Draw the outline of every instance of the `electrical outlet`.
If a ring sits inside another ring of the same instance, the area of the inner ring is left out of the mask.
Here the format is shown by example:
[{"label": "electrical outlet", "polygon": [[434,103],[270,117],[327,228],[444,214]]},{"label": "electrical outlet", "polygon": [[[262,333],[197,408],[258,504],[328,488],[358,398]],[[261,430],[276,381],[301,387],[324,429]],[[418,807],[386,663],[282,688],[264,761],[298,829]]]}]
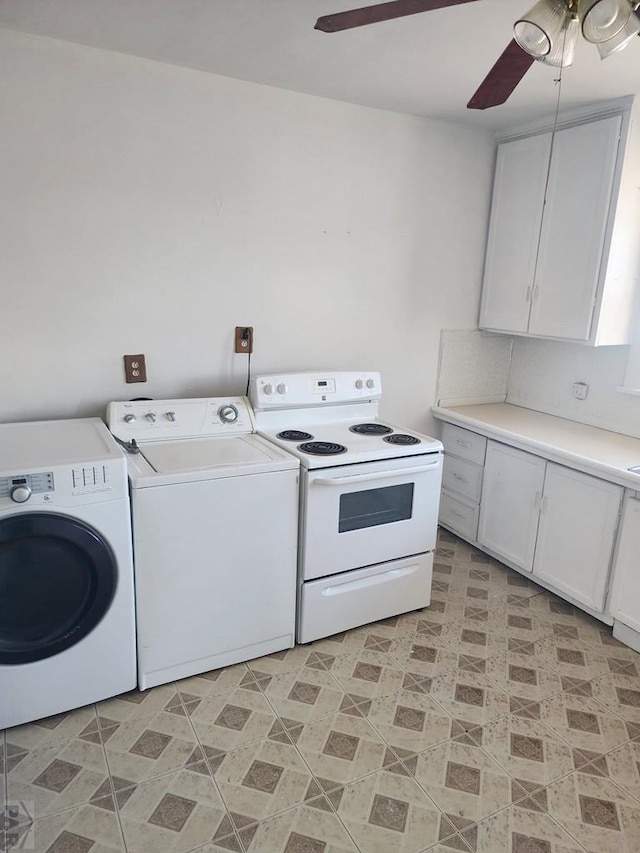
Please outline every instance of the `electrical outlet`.
[{"label": "electrical outlet", "polygon": [[138,383],[147,381],[145,357],[144,354],[139,354],[135,355],[124,355],[125,378],[127,383]]},{"label": "electrical outlet", "polygon": [[573,384],[571,390],[571,396],[576,399],[580,400],[584,400],[587,396],[589,386],[586,383],[580,382]]},{"label": "electrical outlet", "polygon": [[249,354],[253,352],[253,327],[247,326],[235,327],[235,353],[240,353]]}]

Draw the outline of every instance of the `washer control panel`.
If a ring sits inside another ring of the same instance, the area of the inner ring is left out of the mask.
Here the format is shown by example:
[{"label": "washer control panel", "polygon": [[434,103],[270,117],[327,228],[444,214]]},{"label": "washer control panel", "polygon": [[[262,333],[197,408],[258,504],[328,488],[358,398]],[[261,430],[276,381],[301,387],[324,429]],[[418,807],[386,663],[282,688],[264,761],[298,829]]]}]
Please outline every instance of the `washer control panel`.
[{"label": "washer control panel", "polygon": [[111,402],[107,410],[107,426],[116,437],[127,442],[133,439],[138,443],[148,441],[177,440],[191,438],[246,434],[256,431],[253,413],[246,397],[218,397],[200,399]]},{"label": "washer control panel", "polygon": [[17,503],[21,503],[25,502],[34,494],[54,491],[54,478],[52,472],[37,472],[39,473],[21,474],[17,474],[14,476],[0,477],[0,498],[9,498]]}]

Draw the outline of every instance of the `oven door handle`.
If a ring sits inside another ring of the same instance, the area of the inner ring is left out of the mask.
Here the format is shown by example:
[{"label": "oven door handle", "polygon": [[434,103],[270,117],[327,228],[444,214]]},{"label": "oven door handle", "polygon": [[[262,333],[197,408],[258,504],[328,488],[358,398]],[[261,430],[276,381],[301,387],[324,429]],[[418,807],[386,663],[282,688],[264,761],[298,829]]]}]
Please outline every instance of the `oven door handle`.
[{"label": "oven door handle", "polygon": [[405,576],[415,573],[418,569],[418,565],[413,565],[405,567],[393,569],[371,576],[341,583],[324,589],[321,595],[329,597],[350,593],[356,590],[365,588],[392,581]]},{"label": "oven door handle", "polygon": [[378,480],[407,475],[426,472],[440,465],[440,459],[436,461],[425,465],[387,471],[367,473],[363,474],[343,477],[329,478],[316,478],[312,481],[314,485],[331,486],[339,486],[368,481],[373,480]]}]

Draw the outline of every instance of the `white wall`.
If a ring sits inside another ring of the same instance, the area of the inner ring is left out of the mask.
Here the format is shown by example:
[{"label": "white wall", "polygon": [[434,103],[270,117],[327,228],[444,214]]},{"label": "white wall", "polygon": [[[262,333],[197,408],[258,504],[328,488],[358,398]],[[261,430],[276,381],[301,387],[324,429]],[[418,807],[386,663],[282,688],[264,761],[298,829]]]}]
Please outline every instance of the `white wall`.
[{"label": "white wall", "polygon": [[[250,323],[256,328],[252,372],[333,367],[381,369],[384,387],[383,411],[409,426],[426,429],[435,392],[439,335],[441,327],[472,328],[476,322],[494,147],[488,135],[445,124],[354,106],[60,42],[0,31],[0,283],[0,421],[100,414],[110,399],[242,393],[247,357],[232,355],[233,327]],[[149,378],[145,386],[124,384],[122,355],[145,352]]]},{"label": "white wall", "polygon": [[[601,347],[595,348],[574,344],[514,337],[514,341],[508,395],[508,402],[640,438],[640,398],[615,391],[623,382],[629,348],[625,346]],[[571,385],[576,382],[586,382],[589,386],[587,398],[581,401],[571,398]]]}]

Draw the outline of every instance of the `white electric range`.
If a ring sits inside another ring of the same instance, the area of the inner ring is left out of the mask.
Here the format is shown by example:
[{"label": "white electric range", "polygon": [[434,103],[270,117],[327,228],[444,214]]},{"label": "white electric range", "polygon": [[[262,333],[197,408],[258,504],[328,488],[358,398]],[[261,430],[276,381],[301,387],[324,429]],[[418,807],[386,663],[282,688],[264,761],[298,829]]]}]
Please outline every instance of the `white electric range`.
[{"label": "white electric range", "polygon": [[430,603],[433,552],[435,548],[442,467],[442,445],[437,439],[382,421],[377,417],[382,384],[379,373],[330,371],[256,376],[249,389],[259,434],[299,459],[301,467],[298,572],[297,641],[304,643],[360,625],[426,606]]}]

